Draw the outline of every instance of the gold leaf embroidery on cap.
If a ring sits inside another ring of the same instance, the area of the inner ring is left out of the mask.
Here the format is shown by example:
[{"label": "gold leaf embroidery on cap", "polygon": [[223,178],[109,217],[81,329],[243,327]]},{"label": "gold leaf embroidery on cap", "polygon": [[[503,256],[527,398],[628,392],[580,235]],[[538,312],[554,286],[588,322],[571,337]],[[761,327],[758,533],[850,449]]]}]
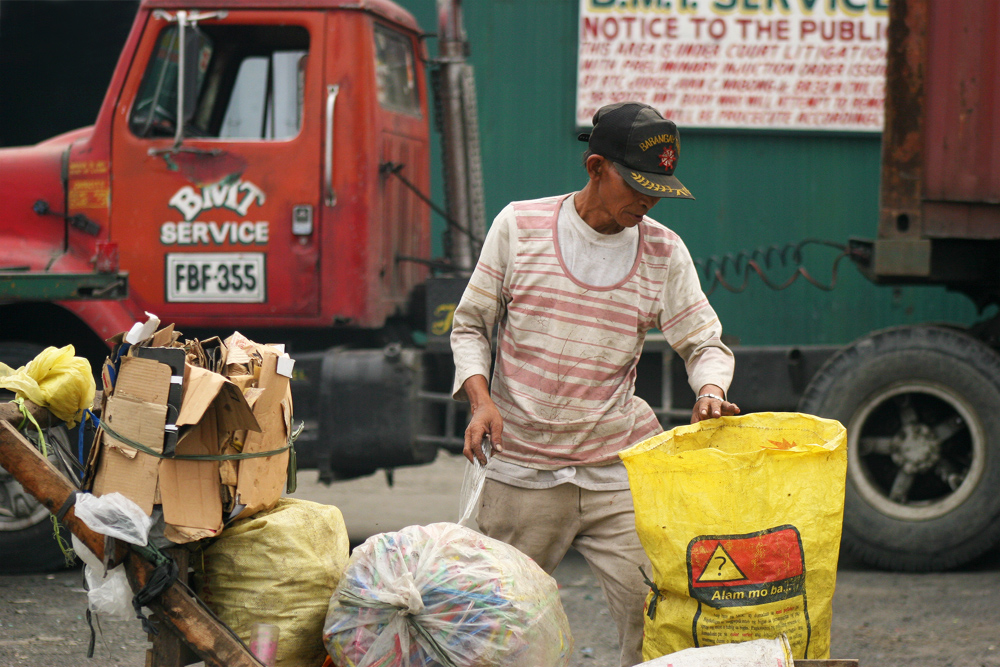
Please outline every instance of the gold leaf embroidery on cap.
[{"label": "gold leaf embroidery on cap", "polygon": [[631,177],[641,186],[653,192],[660,192],[675,193],[681,195],[690,196],[690,191],[686,188],[676,188],[655,183],[644,176],[635,172],[630,172]]}]

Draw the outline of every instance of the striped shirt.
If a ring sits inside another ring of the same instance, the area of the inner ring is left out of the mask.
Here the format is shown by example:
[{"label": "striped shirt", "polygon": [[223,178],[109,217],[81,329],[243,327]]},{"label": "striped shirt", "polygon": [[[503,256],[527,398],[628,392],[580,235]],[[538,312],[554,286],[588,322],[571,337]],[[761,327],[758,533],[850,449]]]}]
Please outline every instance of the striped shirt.
[{"label": "striped shirt", "polygon": [[464,381],[477,373],[488,377],[491,362],[489,334],[499,322],[496,363],[490,392],[504,420],[504,452],[497,458],[526,467],[547,470],[576,465],[606,465],[617,461],[617,452],[662,430],[647,402],[634,396],[635,371],[647,330],[658,328],[685,362],[693,390],[712,383],[728,391],[733,369],[732,353],[720,342],[721,324],[700,288],[697,274],[686,247],[676,234],[647,217],[639,225],[639,248],[634,264],[620,283],[599,288],[579,282],[565,267],[556,232],[559,207],[568,195],[510,204],[493,222],[475,271],[455,313],[451,338],[456,368],[454,397],[462,399]]}]

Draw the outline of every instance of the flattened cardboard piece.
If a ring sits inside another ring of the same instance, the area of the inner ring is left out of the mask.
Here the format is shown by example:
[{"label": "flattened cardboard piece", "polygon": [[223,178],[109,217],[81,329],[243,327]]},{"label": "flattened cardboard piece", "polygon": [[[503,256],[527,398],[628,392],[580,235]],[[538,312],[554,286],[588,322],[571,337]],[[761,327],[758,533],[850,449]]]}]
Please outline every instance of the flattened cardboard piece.
[{"label": "flattened cardboard piece", "polygon": [[[98,496],[114,491],[118,491],[135,502],[148,514],[152,513],[154,502],[159,459],[140,452],[113,437],[105,431],[102,440],[103,446],[93,491]],[[108,398],[104,423],[123,437],[128,438],[155,451],[161,451],[163,444],[163,427],[166,417],[167,406],[137,400],[124,396],[112,396]]]},{"label": "flattened cardboard piece", "polygon": [[180,412],[177,423],[181,430],[181,440],[190,431],[189,427],[198,423],[209,408],[214,405],[220,431],[233,431],[243,429],[257,431],[261,428],[254,414],[239,388],[220,374],[187,364],[185,370],[184,392]]},{"label": "flattened cardboard piece", "polygon": [[[131,398],[146,402],[161,404],[167,404],[170,387],[171,370],[169,366],[162,364],[155,360],[136,356],[129,356],[122,359],[117,382],[115,386],[114,396]],[[136,352],[141,348],[132,348]]]},{"label": "flattened cardboard piece", "polygon": [[108,447],[102,447],[103,451],[97,463],[97,471],[91,491],[96,497],[116,491],[132,501],[148,514],[153,514],[153,498],[156,492],[157,459],[145,455],[131,459],[126,458],[117,451]]},{"label": "flattened cardboard piece", "polygon": [[171,345],[174,341],[174,331],[175,325],[171,323],[158,331],[153,335],[150,344],[153,347],[166,347]]},{"label": "flattened cardboard piece", "polygon": [[228,376],[228,379],[238,386],[245,394],[250,389],[255,379],[252,374],[238,374]]},{"label": "flattened cardboard piece", "polygon": [[250,340],[237,331],[226,340],[229,351],[227,355],[227,375],[232,375],[245,373],[255,376],[255,382],[259,381],[260,371],[264,358],[260,344]]},{"label": "flattened cardboard piece", "polygon": [[166,402],[168,406],[167,422],[165,426],[165,434],[163,452],[165,456],[171,456],[175,453],[178,437],[178,428],[175,423],[180,410],[182,400],[185,357],[184,349],[176,348],[154,347],[134,347],[130,353],[130,359],[139,358],[153,360],[170,369],[168,395],[165,401],[157,400],[150,402]]},{"label": "flattened cardboard piece", "polygon": [[[236,350],[241,350],[247,352],[258,345],[252,341],[238,331],[235,331],[224,341],[231,354]],[[232,362],[235,363],[242,363],[240,362]]]},{"label": "flattened cardboard piece", "polygon": [[213,537],[218,534],[218,530],[210,530],[179,526],[173,526],[168,524],[164,528],[164,537],[171,542],[175,544],[184,544],[201,540],[207,538]]},{"label": "flattened cardboard piece", "polygon": [[[165,459],[160,462],[159,484],[165,523],[170,525],[189,529],[219,531],[222,527],[222,503],[220,495],[220,461],[193,461],[178,459]],[[177,446],[177,455],[216,455],[220,452],[218,427],[215,412],[209,409],[200,421]]]},{"label": "flattened cardboard piece", "polygon": [[[157,452],[162,452],[162,429],[166,419],[167,405],[143,401],[127,396],[114,395],[108,398],[103,424],[123,437],[139,443]],[[125,442],[117,439],[105,430],[103,440],[104,445],[123,453],[129,458],[134,458],[139,452]]]},{"label": "flattened cardboard piece", "polygon": [[265,392],[265,388],[261,387],[251,387],[244,390],[244,395],[249,405],[252,407],[256,405],[256,403]]},{"label": "flattened cardboard piece", "polygon": [[[263,357],[259,385],[264,391],[254,402],[254,413],[261,427],[261,432],[248,433],[242,452],[249,453],[276,450],[286,446],[288,436],[282,411],[281,402],[289,389],[289,379],[276,373],[278,354],[276,350],[262,346],[259,350]],[[273,506],[281,497],[287,478],[288,450],[279,454],[266,457],[240,460],[237,490],[237,502],[246,506],[236,518],[242,518]]]}]

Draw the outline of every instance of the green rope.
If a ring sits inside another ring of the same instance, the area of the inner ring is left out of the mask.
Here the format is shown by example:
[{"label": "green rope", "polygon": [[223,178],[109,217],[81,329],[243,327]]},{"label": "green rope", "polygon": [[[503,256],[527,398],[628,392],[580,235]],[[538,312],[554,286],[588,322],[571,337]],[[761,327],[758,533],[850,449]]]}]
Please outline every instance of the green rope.
[{"label": "green rope", "polygon": [[[71,566],[75,563],[76,555],[71,546],[62,533],[62,527],[55,514],[49,514],[53,527],[53,537],[65,560],[67,567]],[[48,459],[49,455],[48,448],[42,428],[26,408],[23,397],[17,397],[14,401],[18,406],[23,416],[21,424],[18,428],[20,432],[28,421],[34,426],[38,435],[38,446],[44,458]]]},{"label": "green rope", "polygon": [[297,458],[294,443],[302,431],[304,424],[290,434],[286,446],[278,449],[261,452],[243,452],[236,454],[202,455],[181,455],[167,456],[131,439],[119,434],[110,427],[106,421],[101,421],[101,428],[112,438],[151,456],[162,459],[201,461],[218,461],[241,460],[253,458],[263,458],[272,456],[288,451],[289,455],[286,477],[287,475],[286,489],[287,493],[294,493],[297,487]]},{"label": "green rope", "polygon": [[181,455],[167,456],[131,439],[119,434],[110,427],[106,421],[102,421],[102,429],[114,439],[142,452],[160,459],[190,460],[197,461],[219,461],[238,460],[273,456],[289,450],[292,446],[291,438],[286,446],[278,449],[261,452],[243,452],[236,454],[202,455]]}]

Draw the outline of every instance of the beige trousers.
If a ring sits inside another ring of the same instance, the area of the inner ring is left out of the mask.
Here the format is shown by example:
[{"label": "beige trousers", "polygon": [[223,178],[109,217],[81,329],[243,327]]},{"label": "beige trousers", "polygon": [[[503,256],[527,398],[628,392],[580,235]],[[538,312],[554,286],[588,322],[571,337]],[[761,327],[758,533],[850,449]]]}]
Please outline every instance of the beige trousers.
[{"label": "beige trousers", "polygon": [[584,556],[599,582],[618,630],[622,667],[630,667],[642,662],[643,606],[648,589],[639,570],[640,564],[650,577],[652,568],[635,531],[633,502],[630,491],[590,491],[568,483],[547,489],[526,489],[487,479],[484,485],[478,519],[479,528],[488,536],[512,545],[533,559],[549,574],[553,572],[571,546]]}]

